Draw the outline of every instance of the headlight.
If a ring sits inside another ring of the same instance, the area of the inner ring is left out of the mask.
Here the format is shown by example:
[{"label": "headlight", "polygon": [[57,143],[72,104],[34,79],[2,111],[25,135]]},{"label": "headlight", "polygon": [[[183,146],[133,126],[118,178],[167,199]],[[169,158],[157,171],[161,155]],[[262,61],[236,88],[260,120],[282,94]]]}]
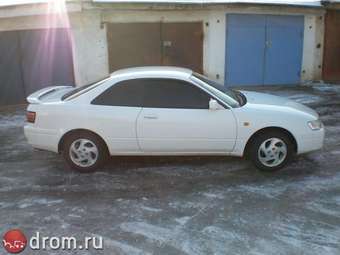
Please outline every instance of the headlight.
[{"label": "headlight", "polygon": [[323,126],[322,122],[319,120],[315,120],[313,121],[309,121],[308,123],[309,127],[313,130],[320,130]]}]

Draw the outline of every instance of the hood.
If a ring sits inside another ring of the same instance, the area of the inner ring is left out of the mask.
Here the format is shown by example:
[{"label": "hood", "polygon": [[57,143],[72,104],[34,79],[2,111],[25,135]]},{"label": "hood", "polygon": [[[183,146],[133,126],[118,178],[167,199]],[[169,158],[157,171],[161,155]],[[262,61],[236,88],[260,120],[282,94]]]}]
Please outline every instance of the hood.
[{"label": "hood", "polygon": [[239,91],[243,94],[244,94],[247,99],[247,103],[255,105],[264,105],[268,106],[285,107],[289,108],[311,115],[316,118],[320,117],[319,116],[314,110],[302,104],[298,103],[286,98],[281,97],[268,94],[255,92],[245,91]]}]

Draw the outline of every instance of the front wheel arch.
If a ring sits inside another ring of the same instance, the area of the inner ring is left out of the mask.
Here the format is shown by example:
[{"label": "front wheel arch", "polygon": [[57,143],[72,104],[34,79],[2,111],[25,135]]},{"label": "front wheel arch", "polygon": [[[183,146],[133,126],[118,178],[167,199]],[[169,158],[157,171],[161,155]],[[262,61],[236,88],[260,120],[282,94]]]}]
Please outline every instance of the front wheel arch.
[{"label": "front wheel arch", "polygon": [[249,138],[245,147],[244,154],[245,157],[249,157],[249,153],[251,145],[256,137],[262,134],[274,131],[283,133],[284,134],[288,136],[294,146],[294,152],[297,153],[298,149],[297,141],[296,140],[292,133],[286,129],[279,127],[265,127],[267,128],[263,128],[257,131]]},{"label": "front wheel arch", "polygon": [[108,153],[109,153],[109,150],[107,144],[103,138],[101,136],[94,132],[86,129],[74,129],[65,133],[61,138],[58,145],[58,153],[61,153],[63,150],[65,141],[67,138],[68,137],[76,133],[78,134],[81,133],[85,133],[89,134],[89,133],[96,136],[102,141],[105,146]]}]

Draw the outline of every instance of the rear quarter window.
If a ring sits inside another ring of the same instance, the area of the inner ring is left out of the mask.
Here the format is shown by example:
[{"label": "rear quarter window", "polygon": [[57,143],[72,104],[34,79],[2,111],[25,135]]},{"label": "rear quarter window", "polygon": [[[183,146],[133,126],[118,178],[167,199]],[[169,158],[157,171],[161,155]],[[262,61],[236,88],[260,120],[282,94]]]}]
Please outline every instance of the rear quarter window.
[{"label": "rear quarter window", "polygon": [[107,77],[107,78],[101,80],[90,84],[79,87],[72,90],[63,95],[61,99],[64,100],[65,100],[79,93],[80,96],[83,93],[81,92],[85,93],[89,91],[102,84],[110,78],[111,77]]},{"label": "rear quarter window", "polygon": [[101,94],[95,98],[92,102],[92,104],[97,105],[115,106],[134,107],[141,107],[143,99],[143,84],[137,79],[133,80],[129,80],[123,81],[113,85]]}]

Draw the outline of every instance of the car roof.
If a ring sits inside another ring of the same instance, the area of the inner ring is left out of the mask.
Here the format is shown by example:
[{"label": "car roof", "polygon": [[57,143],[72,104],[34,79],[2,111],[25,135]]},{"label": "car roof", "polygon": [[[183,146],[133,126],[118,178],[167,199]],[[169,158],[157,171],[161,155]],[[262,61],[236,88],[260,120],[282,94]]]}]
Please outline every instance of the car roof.
[{"label": "car roof", "polygon": [[123,69],[116,71],[111,74],[111,77],[126,76],[130,78],[152,77],[173,78],[182,78],[186,79],[190,77],[192,75],[193,71],[189,69],[185,68],[176,67],[164,66],[148,66],[146,67],[136,67]]}]

